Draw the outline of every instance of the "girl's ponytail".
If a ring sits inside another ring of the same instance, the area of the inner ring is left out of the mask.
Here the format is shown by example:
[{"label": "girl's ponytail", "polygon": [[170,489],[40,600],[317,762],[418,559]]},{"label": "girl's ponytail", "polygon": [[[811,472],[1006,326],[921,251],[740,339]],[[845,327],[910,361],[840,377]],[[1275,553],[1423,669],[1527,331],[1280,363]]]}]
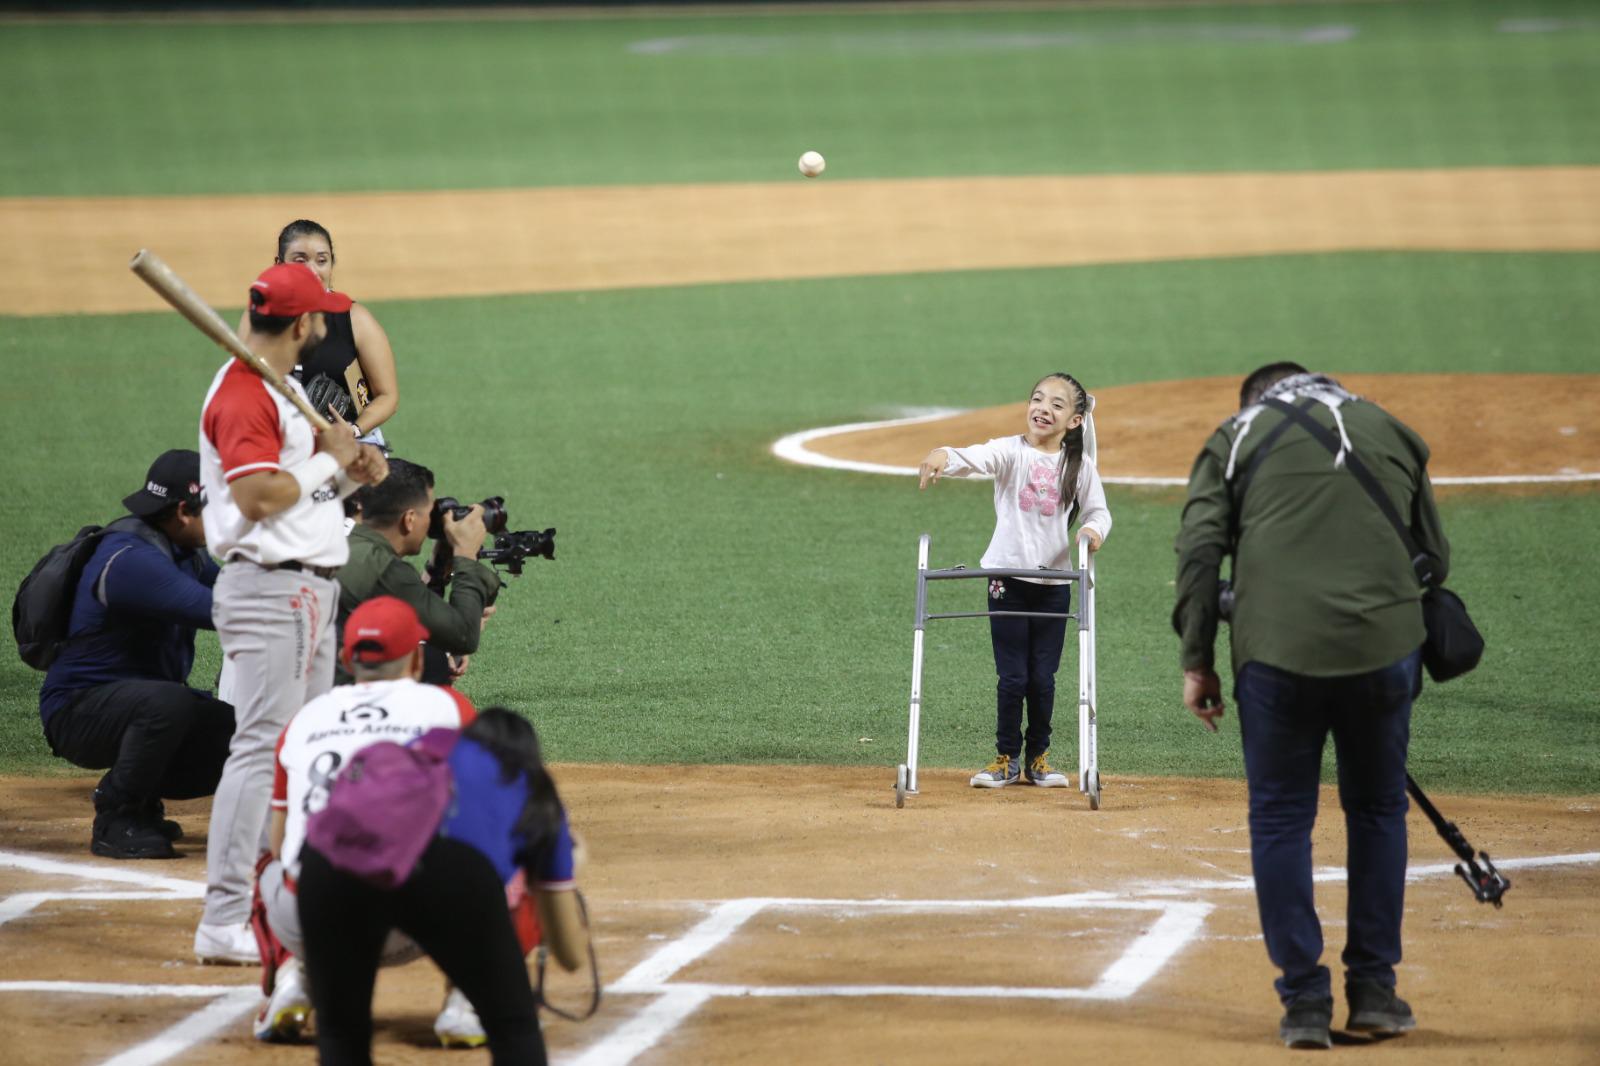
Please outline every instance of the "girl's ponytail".
[{"label": "girl's ponytail", "polygon": [[1062,443],[1062,458],[1060,464],[1061,473],[1059,485],[1059,494],[1062,501],[1070,501],[1066,514],[1066,520],[1069,525],[1074,521],[1080,506],[1077,496],[1077,488],[1084,450],[1084,428],[1081,424],[1065,434]]},{"label": "girl's ponytail", "polygon": [[[1077,497],[1077,488],[1084,452],[1084,423],[1080,422],[1079,426],[1065,433],[1062,441],[1058,488],[1059,497],[1067,505],[1066,516],[1069,525],[1075,519],[1081,505]],[[1067,372],[1056,372],[1040,380],[1061,379],[1071,385],[1074,391],[1073,412],[1086,420],[1089,412],[1088,395],[1083,386]]]}]

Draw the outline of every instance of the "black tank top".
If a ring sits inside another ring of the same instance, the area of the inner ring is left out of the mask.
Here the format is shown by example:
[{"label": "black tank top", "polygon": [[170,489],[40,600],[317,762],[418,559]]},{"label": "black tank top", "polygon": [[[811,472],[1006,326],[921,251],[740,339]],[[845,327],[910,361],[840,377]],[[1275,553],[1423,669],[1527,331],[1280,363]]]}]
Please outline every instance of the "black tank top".
[{"label": "black tank top", "polygon": [[303,385],[322,373],[341,385],[345,383],[345,370],[357,357],[350,312],[324,312],[327,331],[325,338],[303,358],[302,363],[295,368],[294,375]]},{"label": "black tank top", "polygon": [[[328,334],[294,368],[294,377],[306,388],[317,378],[328,378],[344,397],[350,397],[349,379],[343,374],[355,360],[355,328],[350,325],[350,311],[323,311],[323,319],[328,325]],[[372,399],[366,390],[366,376],[357,375],[358,405],[352,404],[344,416],[354,421],[356,411]]]}]

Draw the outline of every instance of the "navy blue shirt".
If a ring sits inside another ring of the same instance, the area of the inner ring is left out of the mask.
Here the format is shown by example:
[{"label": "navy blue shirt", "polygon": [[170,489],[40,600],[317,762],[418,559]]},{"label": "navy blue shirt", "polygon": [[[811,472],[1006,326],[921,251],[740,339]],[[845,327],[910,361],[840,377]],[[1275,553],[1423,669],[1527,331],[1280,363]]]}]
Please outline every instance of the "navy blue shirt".
[{"label": "navy blue shirt", "polygon": [[40,695],[40,718],[45,719],[83,690],[118,681],[155,680],[186,683],[194,658],[194,633],[199,628],[212,629],[212,589],[220,568],[205,552],[181,549],[158,537],[171,551],[164,551],[137,534],[119,531],[106,534],[87,563],[74,594],[67,642],[48,672]]},{"label": "navy blue shirt", "polygon": [[449,758],[453,782],[453,802],[446,812],[438,834],[471,845],[488,858],[503,882],[510,884],[519,868],[524,868],[532,886],[549,891],[574,888],[574,858],[570,830],[564,813],[554,841],[538,866],[529,866],[528,842],[515,830],[530,791],[525,774],[519,774],[509,782],[503,781],[499,762],[493,753],[469,737],[459,738]]}]

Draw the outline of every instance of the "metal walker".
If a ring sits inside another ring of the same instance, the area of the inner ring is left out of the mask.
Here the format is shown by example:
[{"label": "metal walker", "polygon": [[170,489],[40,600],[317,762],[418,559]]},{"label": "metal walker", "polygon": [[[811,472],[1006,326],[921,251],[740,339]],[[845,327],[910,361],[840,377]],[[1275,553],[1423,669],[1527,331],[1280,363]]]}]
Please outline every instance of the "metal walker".
[{"label": "metal walker", "polygon": [[[912,673],[906,762],[898,766],[896,784],[896,808],[904,808],[906,796],[918,794],[917,779],[925,628],[928,621],[940,619],[1015,616],[1074,619],[1078,624],[1078,710],[1079,714],[1078,787],[1088,798],[1091,810],[1100,809],[1100,786],[1097,745],[1095,641],[1095,559],[1082,540],[1078,544],[1078,566],[1077,570],[955,568],[928,570],[930,534],[924,534],[919,538]],[[931,580],[986,579],[994,577],[1045,578],[1070,582],[1076,586],[1078,611],[1066,614],[995,611],[929,613],[927,609],[927,585]]]}]

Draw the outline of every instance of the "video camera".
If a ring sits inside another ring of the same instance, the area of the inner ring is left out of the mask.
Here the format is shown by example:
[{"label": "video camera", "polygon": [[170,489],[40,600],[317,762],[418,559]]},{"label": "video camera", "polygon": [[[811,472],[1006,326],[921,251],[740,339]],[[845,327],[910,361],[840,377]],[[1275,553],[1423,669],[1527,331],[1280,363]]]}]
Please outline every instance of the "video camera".
[{"label": "video camera", "polygon": [[[521,575],[524,560],[533,556],[554,560],[556,529],[507,531],[508,517],[503,496],[493,496],[480,501],[485,528],[493,538],[492,547],[486,546],[478,551],[477,558],[492,566],[503,567],[512,575]],[[444,585],[448,582],[450,547],[444,539],[444,523],[446,514],[456,521],[466,518],[473,506],[460,503],[455,497],[437,498],[430,514],[428,536],[438,541],[434,555],[434,563],[430,565],[430,587],[442,594]]]}]

